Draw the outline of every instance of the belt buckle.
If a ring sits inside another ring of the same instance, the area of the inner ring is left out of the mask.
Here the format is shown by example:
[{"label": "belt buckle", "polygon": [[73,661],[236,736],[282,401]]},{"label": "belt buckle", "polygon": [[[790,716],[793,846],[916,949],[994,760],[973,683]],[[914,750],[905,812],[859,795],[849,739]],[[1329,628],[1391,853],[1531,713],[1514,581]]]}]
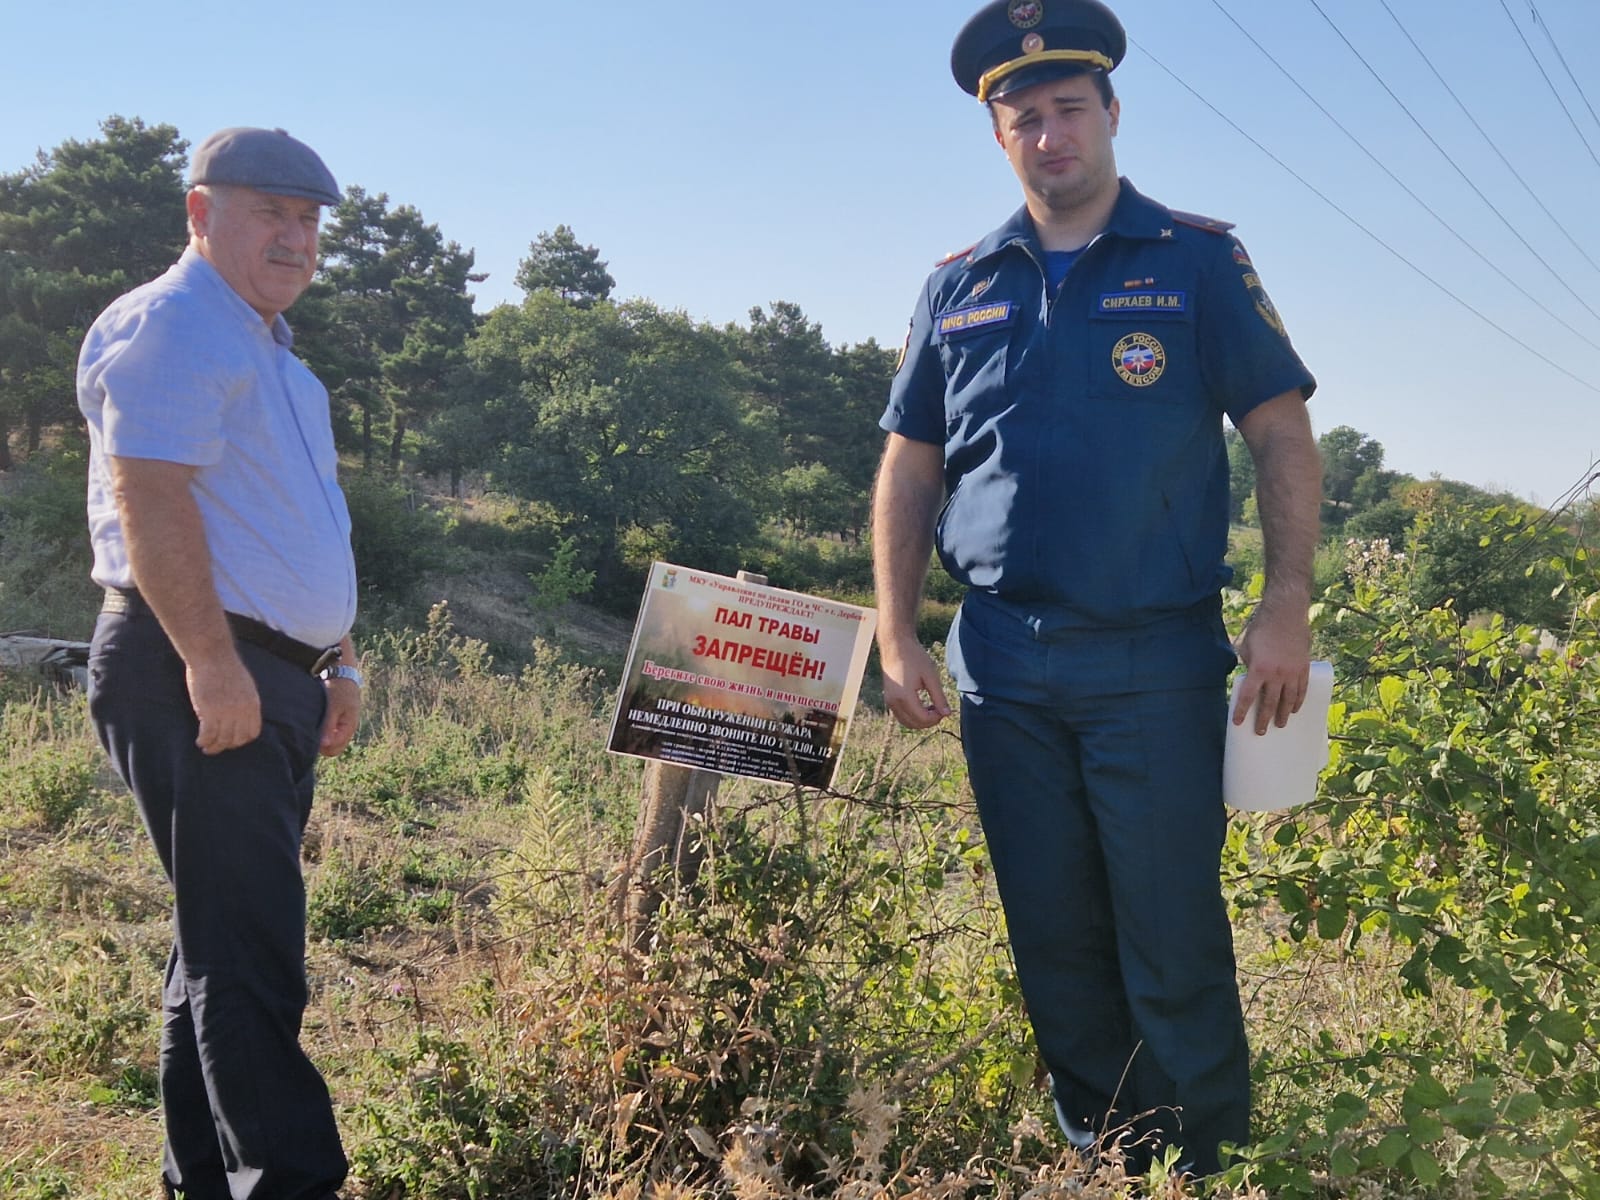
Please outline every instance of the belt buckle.
[{"label": "belt buckle", "polygon": [[310,669],[311,674],[320,677],[323,672],[338,662],[341,657],[341,651],[339,646],[335,645],[326,648],[317,659]]}]

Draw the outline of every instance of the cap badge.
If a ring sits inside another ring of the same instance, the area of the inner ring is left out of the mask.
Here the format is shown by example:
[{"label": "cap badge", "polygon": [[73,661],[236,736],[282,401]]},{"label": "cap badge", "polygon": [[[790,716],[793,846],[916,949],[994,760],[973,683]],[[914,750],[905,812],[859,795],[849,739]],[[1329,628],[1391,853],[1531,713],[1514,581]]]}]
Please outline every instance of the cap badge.
[{"label": "cap badge", "polygon": [[1044,15],[1044,7],[1041,0],[1011,0],[1007,10],[1010,22],[1018,29],[1030,29],[1042,22]]},{"label": "cap badge", "polygon": [[1039,53],[1044,49],[1045,43],[1043,37],[1036,32],[1031,32],[1024,37],[1022,44],[1022,50],[1025,55],[1031,55]]},{"label": "cap badge", "polygon": [[1130,386],[1142,388],[1150,386],[1160,379],[1166,367],[1166,353],[1160,341],[1147,333],[1132,333],[1121,339],[1112,350],[1112,362],[1118,376]]}]

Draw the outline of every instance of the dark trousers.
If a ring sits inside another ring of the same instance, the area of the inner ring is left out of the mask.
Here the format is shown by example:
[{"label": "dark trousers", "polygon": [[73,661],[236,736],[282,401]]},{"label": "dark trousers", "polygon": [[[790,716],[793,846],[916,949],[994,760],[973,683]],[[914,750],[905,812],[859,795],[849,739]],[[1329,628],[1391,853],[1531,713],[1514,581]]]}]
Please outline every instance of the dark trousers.
[{"label": "dark trousers", "polygon": [[[1222,677],[1230,654],[1210,619],[1159,634],[1074,635],[1043,643],[1024,625],[981,614],[976,630],[963,609],[959,649],[980,680],[1009,665],[1018,688],[1008,697],[963,691],[962,738],[1030,1020],[1064,1113],[1080,1126],[1102,1134],[1126,1126],[1141,1140],[1129,1164],[1142,1171],[1155,1144],[1179,1144],[1183,1163],[1199,1175],[1217,1171],[1219,1142],[1245,1143],[1249,1133],[1249,1067],[1230,926],[1219,888],[1219,865],[1226,824],[1220,791],[1226,708]],[[1185,685],[1213,676],[1213,685],[1125,691],[1165,664],[1168,676]]]},{"label": "dark trousers", "polygon": [[174,937],[164,987],[159,1079],[166,1126],[164,1182],[187,1200],[328,1200],[342,1183],[347,1169],[326,1086],[298,1042],[308,991],[304,964],[305,894],[300,868],[301,841],[312,803],[313,777],[326,701],[322,682],[256,646],[240,644],[240,654],[255,680],[263,705],[263,734],[249,745],[212,757],[195,747],[198,726],[187,693],[184,665],[154,617],[101,614],[90,654],[90,711],[103,745],[133,794],[174,893]]}]

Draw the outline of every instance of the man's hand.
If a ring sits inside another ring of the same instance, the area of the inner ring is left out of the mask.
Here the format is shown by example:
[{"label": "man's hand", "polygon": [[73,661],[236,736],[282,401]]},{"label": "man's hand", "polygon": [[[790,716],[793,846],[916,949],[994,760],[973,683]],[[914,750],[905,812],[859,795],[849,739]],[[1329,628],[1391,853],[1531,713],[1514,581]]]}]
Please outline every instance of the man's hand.
[{"label": "man's hand", "polygon": [[1307,695],[1309,676],[1310,634],[1307,614],[1303,606],[1277,606],[1263,600],[1251,617],[1236,647],[1248,673],[1239,687],[1232,718],[1234,724],[1243,725],[1253,702],[1260,697],[1255,723],[1255,733],[1264,735],[1272,722],[1283,728],[1292,714],[1300,709]]},{"label": "man's hand", "polygon": [[262,725],[261,704],[255,680],[235,653],[208,659],[201,664],[186,666],[186,681],[191,703],[200,723],[196,744],[206,755],[215,755],[250,743],[260,735]]},{"label": "man's hand", "polygon": [[883,676],[883,692],[886,705],[900,723],[908,729],[927,729],[950,715],[951,709],[944,693],[938,668],[925,648],[913,638],[892,644],[880,643],[880,659]]},{"label": "man's hand", "polygon": [[338,756],[348,745],[358,730],[362,701],[362,689],[351,679],[329,678],[325,684],[328,696],[327,714],[322,733],[320,752],[325,757]]}]

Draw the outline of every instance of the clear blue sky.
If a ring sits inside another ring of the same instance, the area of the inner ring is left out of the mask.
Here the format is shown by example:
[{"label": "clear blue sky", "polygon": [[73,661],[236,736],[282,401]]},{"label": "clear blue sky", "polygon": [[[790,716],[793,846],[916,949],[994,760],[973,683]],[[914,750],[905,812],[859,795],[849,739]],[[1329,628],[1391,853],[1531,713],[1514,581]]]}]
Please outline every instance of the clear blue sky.
[{"label": "clear blue sky", "polygon": [[[546,0],[181,6],[166,0],[37,4],[0,0],[7,68],[0,75],[0,171],[16,171],[65,138],[92,139],[110,113],[173,124],[193,143],[226,124],[281,125],[318,148],[340,180],[412,205],[477,256],[479,310],[519,297],[511,278],[531,239],[562,222],[603,252],[623,296],[642,296],[714,323],[746,320],[750,306],[795,300],[834,343],[900,343],[917,287],[936,258],[972,243],[1016,208],[1020,194],[978,104],[956,89],[947,69],[950,40],[977,5],[971,0],[812,0],[808,3],[618,0],[554,4]],[[1600,269],[1599,168],[1600,4],[1590,0],[1387,0],[1387,4],[1577,245],[1548,219],[1464,118],[1378,0],[1316,0],[1511,224],[1510,232],[1424,137],[1307,0],[1123,0],[1117,8],[1136,44],[1115,77],[1124,104],[1118,166],[1144,191],[1173,206],[1233,220],[1321,387],[1311,409],[1318,431],[1348,423],[1384,443],[1390,468],[1505,487],[1548,504],[1581,478],[1600,446]],[[1182,88],[1152,60],[1159,60],[1358,220],[1533,350],[1517,346],[1398,262]],[[1526,298],[1445,231],[1326,119],[1224,15],[1223,7],[1422,198],[1534,299]],[[1517,36],[1520,27],[1589,141],[1580,138]],[[1573,86],[1543,32],[1548,29],[1578,78]]]}]

